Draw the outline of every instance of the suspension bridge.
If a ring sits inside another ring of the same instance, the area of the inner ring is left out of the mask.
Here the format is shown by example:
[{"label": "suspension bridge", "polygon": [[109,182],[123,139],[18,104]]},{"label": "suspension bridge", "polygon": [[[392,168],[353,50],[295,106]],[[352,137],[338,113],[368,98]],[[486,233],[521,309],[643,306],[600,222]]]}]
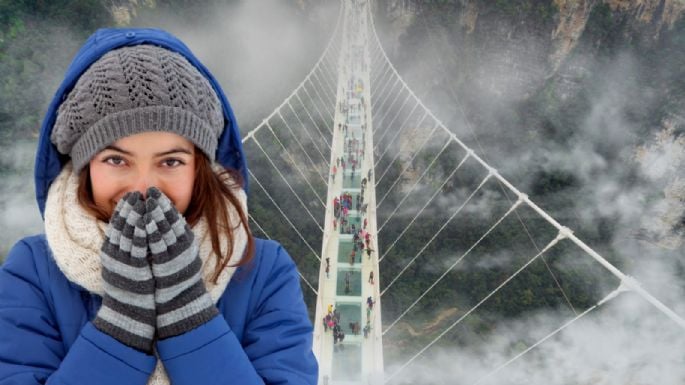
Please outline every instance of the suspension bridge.
[{"label": "suspension bridge", "polygon": [[[270,213],[250,212],[250,222],[256,234],[281,241],[297,260],[304,290],[314,317],[314,350],[320,365],[319,384],[374,384],[399,383],[418,359],[492,299],[519,282],[526,271],[536,269],[549,280],[549,286],[569,313],[567,320],[503,362],[496,363],[473,384],[486,383],[506,367],[590,313],[627,291],[636,294],[684,330],[685,320],[642,287],[634,278],[627,276],[528,198],[442,123],[410,89],[389,60],[376,31],[369,0],[341,1],[335,27],[325,50],[303,81],[263,122],[246,134],[242,142],[251,158],[251,202],[258,201]],[[612,287],[584,307],[570,296],[552,262],[558,258],[583,255],[612,277]],[[488,294],[474,300],[459,300],[459,287],[452,276],[462,265],[480,263],[486,256],[495,256],[503,249],[517,257],[506,259],[507,267],[498,266],[499,280],[485,283]],[[417,339],[411,351],[395,343],[384,347],[383,338],[407,328],[406,321],[431,308],[431,298],[454,299],[461,306],[446,316],[439,329]],[[409,285],[426,264],[432,267],[420,287]],[[401,349],[400,363],[386,369],[383,355],[394,354]],[[382,314],[382,299],[392,302],[393,310]],[[511,244],[500,244],[506,238]]]}]

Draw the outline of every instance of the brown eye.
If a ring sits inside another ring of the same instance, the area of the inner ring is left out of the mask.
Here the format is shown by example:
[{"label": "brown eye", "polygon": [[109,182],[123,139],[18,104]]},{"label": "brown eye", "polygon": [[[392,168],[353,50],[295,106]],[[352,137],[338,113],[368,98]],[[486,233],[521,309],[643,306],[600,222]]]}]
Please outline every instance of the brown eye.
[{"label": "brown eye", "polygon": [[162,165],[165,167],[170,168],[174,168],[185,164],[182,160],[174,158],[170,158],[162,161]]},{"label": "brown eye", "polygon": [[103,163],[106,163],[117,167],[125,165],[125,161],[122,157],[114,155],[115,156],[109,156],[104,159],[103,158]]}]

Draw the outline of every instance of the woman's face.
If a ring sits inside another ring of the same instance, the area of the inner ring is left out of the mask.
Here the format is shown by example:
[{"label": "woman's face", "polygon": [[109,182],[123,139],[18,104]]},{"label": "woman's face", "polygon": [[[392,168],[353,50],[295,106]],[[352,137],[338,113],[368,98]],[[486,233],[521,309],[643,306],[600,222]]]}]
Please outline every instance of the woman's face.
[{"label": "woman's face", "polygon": [[180,213],[185,213],[190,203],[195,177],[195,147],[192,142],[176,134],[165,132],[145,132],[123,138],[115,142],[94,156],[89,163],[91,186],[95,203],[99,207],[105,210],[111,215],[117,203],[124,194],[131,191],[138,191],[145,195],[148,188],[154,186],[161,190],[174,204]]}]

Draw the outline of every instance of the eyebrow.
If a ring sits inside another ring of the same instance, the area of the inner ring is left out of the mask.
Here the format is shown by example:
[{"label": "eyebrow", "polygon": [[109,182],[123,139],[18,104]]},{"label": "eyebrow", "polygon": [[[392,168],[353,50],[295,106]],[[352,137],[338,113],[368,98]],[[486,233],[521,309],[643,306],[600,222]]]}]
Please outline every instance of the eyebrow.
[{"label": "eyebrow", "polygon": [[[160,157],[176,153],[184,153],[189,155],[193,155],[191,151],[185,148],[181,147],[176,147],[166,151],[154,154],[154,157]],[[135,155],[133,153],[120,148],[114,145],[109,145],[103,150],[111,150],[119,152],[131,156]]]}]

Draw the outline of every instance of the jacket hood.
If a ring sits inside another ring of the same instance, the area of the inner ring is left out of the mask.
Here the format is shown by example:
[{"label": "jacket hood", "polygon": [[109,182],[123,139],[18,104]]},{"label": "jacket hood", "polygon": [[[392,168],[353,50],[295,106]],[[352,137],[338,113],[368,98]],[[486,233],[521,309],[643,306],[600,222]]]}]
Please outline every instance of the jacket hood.
[{"label": "jacket hood", "polygon": [[209,71],[178,38],[163,30],[147,28],[115,28],[111,29],[100,29],[90,36],[76,55],[69,67],[63,80],[49,106],[41,127],[36,156],[34,173],[36,197],[40,212],[43,217],[49,187],[59,174],[65,164],[70,160],[69,156],[60,154],[55,146],[51,143],[50,138],[59,106],[67,96],[86,69],[106,53],[117,48],[142,44],[152,44],[181,54],[206,77],[214,89],[222,104],[225,121],[225,126],[219,140],[216,152],[216,161],[225,167],[229,167],[238,170],[242,175],[246,193],[248,179],[246,162],[242,147],[239,129],[231,107],[218,82]]}]

